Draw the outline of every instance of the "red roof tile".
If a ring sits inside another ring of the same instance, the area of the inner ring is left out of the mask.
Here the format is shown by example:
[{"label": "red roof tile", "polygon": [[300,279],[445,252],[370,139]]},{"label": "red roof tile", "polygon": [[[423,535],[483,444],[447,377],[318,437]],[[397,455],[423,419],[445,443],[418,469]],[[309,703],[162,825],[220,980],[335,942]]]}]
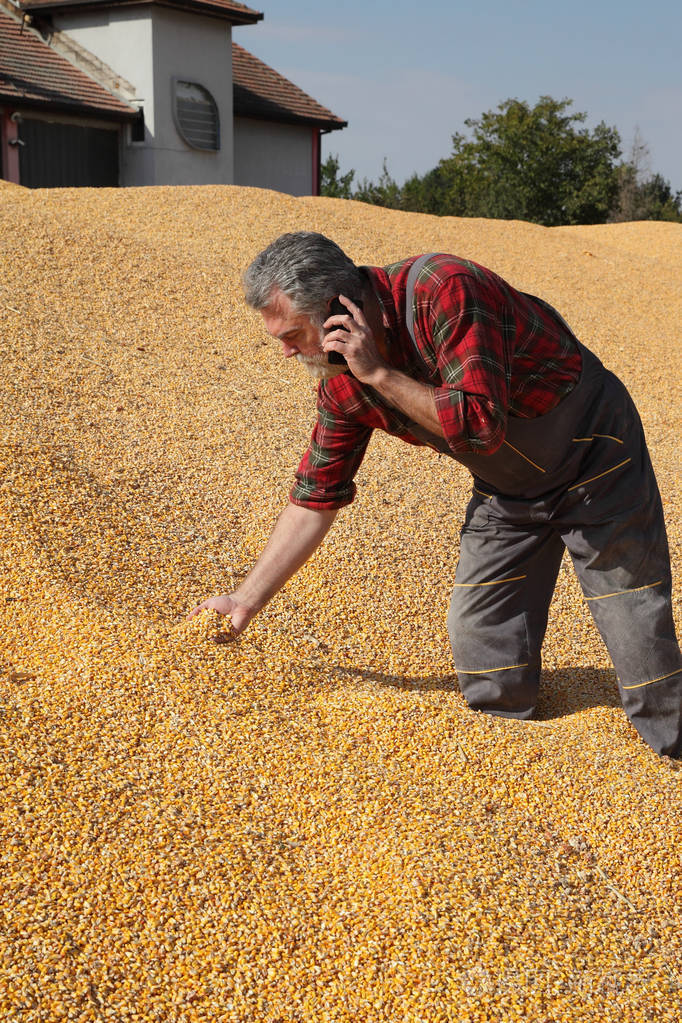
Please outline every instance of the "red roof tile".
[{"label": "red roof tile", "polygon": [[234,115],[238,116],[292,123],[305,123],[333,130],[345,127],[348,123],[340,119],[294,84],[233,41],[232,48],[233,68]]},{"label": "red roof tile", "polygon": [[137,115],[137,109],[119,99],[52,49],[30,27],[22,26],[22,21],[0,9],[0,102],[21,107],[45,108],[118,120],[129,120]]},{"label": "red roof tile", "polygon": [[[211,15],[223,18],[233,24],[253,24],[262,19],[264,15],[235,0],[151,0],[163,6],[168,6]],[[22,0],[21,5],[24,10],[39,13],[75,11],[94,7],[103,8],[137,5],[150,2],[147,0]]]}]

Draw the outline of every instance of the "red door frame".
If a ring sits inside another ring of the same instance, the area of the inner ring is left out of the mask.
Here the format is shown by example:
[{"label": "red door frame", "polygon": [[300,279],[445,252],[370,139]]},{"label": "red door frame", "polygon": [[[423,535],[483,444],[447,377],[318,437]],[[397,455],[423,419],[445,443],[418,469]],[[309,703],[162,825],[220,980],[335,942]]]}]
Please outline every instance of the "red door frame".
[{"label": "red door frame", "polygon": [[320,130],[317,128],[312,128],[312,196],[319,196],[320,192],[320,161],[321,157],[320,152]]},{"label": "red door frame", "polygon": [[17,120],[12,118],[13,111],[6,108],[0,108],[0,149],[2,157],[2,171],[4,179],[20,185],[19,147],[18,143],[19,135],[19,125]]}]

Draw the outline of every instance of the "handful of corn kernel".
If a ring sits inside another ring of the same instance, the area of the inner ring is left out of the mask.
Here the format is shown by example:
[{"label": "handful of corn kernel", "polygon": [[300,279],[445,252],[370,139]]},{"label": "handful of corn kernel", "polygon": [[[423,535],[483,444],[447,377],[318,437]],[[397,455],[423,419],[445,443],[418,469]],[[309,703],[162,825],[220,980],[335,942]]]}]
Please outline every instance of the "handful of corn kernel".
[{"label": "handful of corn kernel", "polygon": [[220,644],[232,642],[238,638],[231,621],[231,616],[222,616],[221,621],[217,630],[213,637],[214,642]]},{"label": "handful of corn kernel", "polygon": [[231,622],[231,615],[220,615],[217,611],[207,609],[190,618],[186,618],[173,627],[174,636],[180,637],[184,640],[193,641],[212,641],[219,644],[233,642],[237,637]]}]

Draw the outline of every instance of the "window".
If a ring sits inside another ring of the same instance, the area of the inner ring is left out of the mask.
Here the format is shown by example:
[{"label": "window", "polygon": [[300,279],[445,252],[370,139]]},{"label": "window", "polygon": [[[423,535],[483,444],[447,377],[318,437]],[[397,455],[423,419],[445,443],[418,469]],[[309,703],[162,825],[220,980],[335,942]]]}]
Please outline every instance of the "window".
[{"label": "window", "polygon": [[176,78],[173,82],[173,107],[175,123],[179,133],[185,142],[192,148],[211,151],[220,150],[219,114],[217,106],[210,92],[201,85]]},{"label": "window", "polygon": [[130,143],[139,143],[145,141],[145,129],[144,112],[142,107],[140,107],[136,118],[130,125],[130,133],[129,137]]}]

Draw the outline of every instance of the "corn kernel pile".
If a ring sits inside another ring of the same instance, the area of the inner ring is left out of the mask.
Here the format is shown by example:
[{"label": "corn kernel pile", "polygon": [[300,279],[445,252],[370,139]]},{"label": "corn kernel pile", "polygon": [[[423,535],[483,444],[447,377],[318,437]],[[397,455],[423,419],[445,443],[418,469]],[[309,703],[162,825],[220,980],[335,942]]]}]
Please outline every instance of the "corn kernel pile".
[{"label": "corn kernel pile", "polygon": [[236,586],[262,548],[287,494],[314,421],[315,387],[294,360],[285,360],[241,298],[240,273],[257,251],[284,230],[313,229],[331,236],[359,263],[383,264],[420,252],[442,250],[477,260],[558,307],[585,343],[625,380],[641,410],[665,504],[672,553],[678,632],[682,533],[679,465],[682,226],[662,222],[551,229],[529,224],[405,215],[342,200],[298,198],[238,187],[42,190],[0,189],[0,325],[3,355],[0,388],[0,787],[0,1019],[9,1023],[247,1023],[439,1023],[680,1022],[682,958],[679,765],[652,752],[631,728],[619,704],[615,676],[567,561],[562,565],[544,649],[544,679],[537,721],[498,720],[467,709],[454,676],[445,622],[470,478],[454,461],[376,433],[358,476],[357,502],[342,511],[322,548],[236,642],[221,642],[230,624],[210,612],[184,619],[195,603]]}]

